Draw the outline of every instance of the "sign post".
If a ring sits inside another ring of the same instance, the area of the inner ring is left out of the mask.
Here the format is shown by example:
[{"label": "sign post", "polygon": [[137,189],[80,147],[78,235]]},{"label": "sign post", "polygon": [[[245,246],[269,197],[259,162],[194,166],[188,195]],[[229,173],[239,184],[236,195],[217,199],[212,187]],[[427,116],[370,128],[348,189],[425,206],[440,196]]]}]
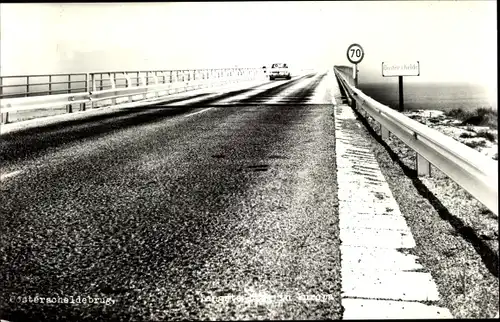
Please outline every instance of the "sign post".
[{"label": "sign post", "polygon": [[392,63],[382,62],[382,77],[389,77],[398,76],[399,90],[399,111],[404,111],[403,80],[403,76],[420,76],[420,67],[419,60],[415,62],[407,63]]},{"label": "sign post", "polygon": [[399,110],[402,111],[404,110],[404,97],[403,86],[403,76],[398,76],[399,90]]},{"label": "sign post", "polygon": [[349,46],[347,50],[347,57],[349,61],[353,64],[354,64],[353,73],[353,78],[354,86],[357,87],[358,85],[358,71],[357,64],[361,62],[363,60],[364,56],[364,51],[362,47],[358,44],[354,43]]}]

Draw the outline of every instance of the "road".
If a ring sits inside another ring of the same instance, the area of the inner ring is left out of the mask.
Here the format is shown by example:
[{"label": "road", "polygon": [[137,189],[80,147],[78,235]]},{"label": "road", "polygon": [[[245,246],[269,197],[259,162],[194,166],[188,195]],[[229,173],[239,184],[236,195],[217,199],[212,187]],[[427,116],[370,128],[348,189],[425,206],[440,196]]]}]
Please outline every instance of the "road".
[{"label": "road", "polygon": [[[115,112],[112,117],[101,116],[3,135],[0,147],[4,176],[1,183],[0,211],[2,218],[0,237],[0,278],[3,282],[0,310],[2,318],[12,321],[41,320],[78,320],[253,319],[337,319],[342,318],[339,238],[335,154],[335,127],[332,106],[324,74],[311,74],[289,80],[278,81],[218,96]],[[29,303],[35,297],[68,299],[70,303]],[[78,298],[91,298],[109,303],[72,303]]]}]

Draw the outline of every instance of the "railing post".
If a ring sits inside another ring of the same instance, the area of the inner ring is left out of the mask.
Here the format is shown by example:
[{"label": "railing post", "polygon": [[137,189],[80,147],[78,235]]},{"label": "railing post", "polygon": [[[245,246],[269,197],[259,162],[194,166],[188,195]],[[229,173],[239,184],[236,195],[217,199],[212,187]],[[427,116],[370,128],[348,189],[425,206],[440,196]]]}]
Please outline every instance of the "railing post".
[{"label": "railing post", "polygon": [[29,76],[27,76],[26,79],[26,97],[29,97]]},{"label": "railing post", "polygon": [[1,123],[4,124],[5,124],[9,123],[9,116],[8,112],[4,112],[6,113],[1,113],[2,118]]},{"label": "railing post", "polygon": [[[71,74],[68,74],[68,87],[67,89],[68,93],[71,93]],[[72,104],[68,104],[67,106],[66,104],[66,109],[67,113],[72,113]]]},{"label": "railing post", "polygon": [[[140,74],[140,72],[138,72],[138,76],[139,74],[140,76],[139,76],[141,81],[141,85],[145,87],[146,85],[147,87],[146,83],[146,80],[144,75],[141,75]],[[147,92],[143,94],[143,99],[147,99]],[[146,74],[147,76],[147,71]]]},{"label": "railing post", "polygon": [[187,85],[188,77],[187,78],[188,71],[184,70],[183,73],[183,82],[185,87],[184,88],[184,92],[188,91],[187,90],[188,84]]},{"label": "railing post", "polygon": [[[127,88],[129,88],[133,86],[130,76],[125,72],[123,72],[124,75],[126,79],[127,84]],[[133,102],[133,98],[132,95],[129,95],[128,98],[128,102]]]},{"label": "railing post", "polygon": [[[116,89],[115,79],[114,78],[114,74],[112,73],[108,73],[108,76],[111,86],[112,89]],[[116,105],[117,101],[116,103],[116,98],[112,98],[112,105]]]},{"label": "railing post", "polygon": [[126,79],[126,83],[127,83],[126,87],[128,88],[132,87],[132,82],[130,78],[126,72],[123,72],[123,74]]},{"label": "railing post", "polygon": [[112,89],[116,89],[116,86],[114,77],[113,73],[108,73],[108,75],[111,86]]},{"label": "railing post", "polygon": [[[85,88],[85,90],[88,94],[90,92],[89,89],[89,82],[88,84],[89,75],[87,72],[84,76]],[[86,109],[86,103],[84,102],[80,104],[80,111],[85,111]]]},{"label": "railing post", "polygon": [[[91,73],[91,78],[92,92],[97,92],[97,87],[95,74],[93,73]],[[92,109],[96,107],[93,101],[91,101],[91,107]]]},{"label": "railing post", "polygon": [[159,82],[157,75],[157,72],[155,71],[153,75],[153,77],[155,84],[156,88],[155,89],[155,97],[159,97],[159,92],[158,88]]},{"label": "railing post", "polygon": [[431,174],[431,164],[423,157],[420,154],[416,153],[417,156],[416,161],[416,165],[418,176],[430,176]]},{"label": "railing post", "polygon": [[[8,112],[1,113],[3,112],[0,109],[0,119],[1,117],[0,123],[3,124],[7,124],[8,122]],[[0,76],[0,98],[4,97],[3,96],[3,80]]]},{"label": "railing post", "polygon": [[49,85],[48,83],[49,89],[49,95],[52,95],[52,75],[47,76],[49,77],[49,82],[48,80]]},{"label": "railing post", "polygon": [[91,78],[92,86],[93,91],[95,92],[97,91],[97,87],[95,74],[91,74]]}]

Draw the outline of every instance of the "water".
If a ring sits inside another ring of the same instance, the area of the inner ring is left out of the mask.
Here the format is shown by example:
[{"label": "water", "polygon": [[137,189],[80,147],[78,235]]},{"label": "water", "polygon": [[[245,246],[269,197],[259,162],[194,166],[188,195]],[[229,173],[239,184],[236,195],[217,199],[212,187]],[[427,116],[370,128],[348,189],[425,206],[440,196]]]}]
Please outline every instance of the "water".
[{"label": "water", "polygon": [[[404,106],[405,110],[427,109],[431,109],[447,111],[456,108],[461,108],[465,110],[472,110],[482,107],[497,109],[497,104],[496,97],[492,98],[488,90],[483,87],[469,84],[449,83],[404,83]],[[397,108],[399,104],[399,97],[398,82],[393,83],[360,83],[359,88],[367,95],[373,98],[383,104],[393,108]]]}]

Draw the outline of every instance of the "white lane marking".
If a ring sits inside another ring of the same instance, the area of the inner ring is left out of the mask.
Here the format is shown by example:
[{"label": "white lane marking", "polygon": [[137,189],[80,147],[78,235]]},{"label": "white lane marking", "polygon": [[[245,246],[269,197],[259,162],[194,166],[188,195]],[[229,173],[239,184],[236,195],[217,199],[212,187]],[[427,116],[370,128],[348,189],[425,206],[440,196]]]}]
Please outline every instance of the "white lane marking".
[{"label": "white lane marking", "polygon": [[[370,149],[370,144],[367,138],[346,127],[358,123],[352,109],[346,105],[336,105],[334,109],[336,133],[336,145],[340,238],[342,242],[341,251],[342,281],[342,304],[345,310],[342,319],[380,319],[393,318],[412,319],[416,317],[423,318],[454,318],[448,309],[416,302],[421,301],[439,301],[439,295],[437,287],[431,275],[421,270],[425,268],[417,262],[419,258],[404,251],[415,247],[415,241],[373,153]],[[338,83],[332,81],[331,98],[339,96]]]},{"label": "white lane marking", "polygon": [[2,181],[6,179],[17,175],[21,173],[23,171],[19,170],[18,170],[5,174],[0,175],[0,181]]},{"label": "white lane marking", "polygon": [[209,107],[211,108],[206,108],[202,110],[186,115],[183,117],[188,117],[198,114],[205,112],[211,109],[213,109],[213,107]]},{"label": "white lane marking", "polygon": [[218,93],[214,93],[212,94],[204,95],[204,96],[185,99],[178,102],[168,103],[165,104],[166,107],[175,106],[185,106],[191,104],[192,104],[208,99],[210,99],[219,95]]}]

